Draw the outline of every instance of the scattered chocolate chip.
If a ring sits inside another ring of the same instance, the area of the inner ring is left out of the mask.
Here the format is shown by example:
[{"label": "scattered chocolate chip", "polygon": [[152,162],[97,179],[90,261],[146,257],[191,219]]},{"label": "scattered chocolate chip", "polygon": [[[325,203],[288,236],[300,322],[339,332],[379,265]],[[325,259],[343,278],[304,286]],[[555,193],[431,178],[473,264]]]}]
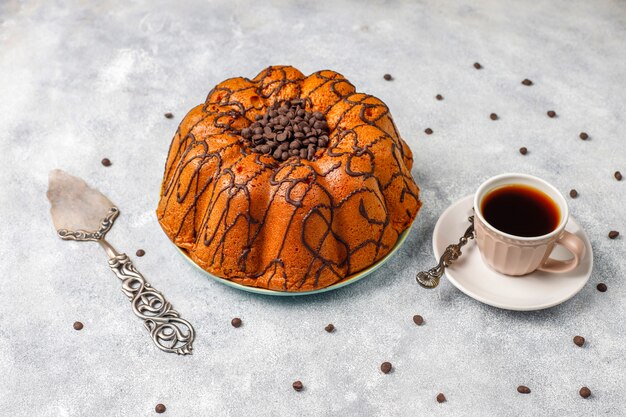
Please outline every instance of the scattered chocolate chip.
[{"label": "scattered chocolate chip", "polygon": [[444,394],[443,393],[439,393],[436,397],[436,399],[438,403],[442,403],[446,401],[446,398]]},{"label": "scattered chocolate chip", "polygon": [[496,120],[498,119],[498,115],[495,113],[491,113],[490,115],[490,119],[492,120]]},{"label": "scattered chocolate chip", "polygon": [[293,382],[292,386],[295,391],[302,391],[303,389],[303,385],[301,381],[297,380],[298,381]]},{"label": "scattered chocolate chip", "polygon": [[383,78],[388,81],[390,81],[394,78],[389,74],[384,74]]},{"label": "scattered chocolate chip", "polygon": [[443,100],[443,96],[441,94],[437,94],[436,97],[436,99],[440,101]]},{"label": "scattered chocolate chip", "polygon": [[335,330],[335,326],[333,324],[329,324],[324,328],[326,332],[331,333]]},{"label": "scattered chocolate chip", "polygon": [[614,230],[613,230],[608,233],[608,237],[611,239],[615,239],[619,236],[619,232]]},{"label": "scattered chocolate chip", "polygon": [[166,112],[164,115],[164,117],[168,119],[172,119],[174,117],[173,113],[169,112]]},{"label": "scattered chocolate chip", "polygon": [[583,346],[585,342],[585,338],[577,335],[573,339],[574,344],[580,347],[582,347]]},{"label": "scattered chocolate chip", "polygon": [[79,321],[77,321],[73,323],[73,328],[78,331],[83,329],[83,323]]},{"label": "scattered chocolate chip", "polygon": [[391,372],[392,368],[392,364],[389,362],[383,362],[380,367],[381,371],[385,374],[387,374]]},{"label": "scattered chocolate chip", "polygon": [[529,394],[531,391],[528,387],[521,385],[517,387],[517,391],[522,394]]},{"label": "scattered chocolate chip", "polygon": [[[255,115],[255,121],[239,132],[231,128],[233,133],[240,134],[241,140],[247,147],[248,151],[272,156],[275,159],[283,161],[293,157],[311,160],[315,158],[315,154],[318,149],[326,147],[330,141],[328,124],[323,113],[319,112],[310,112],[305,110],[305,101],[297,99],[278,102],[268,108],[264,115]],[[369,117],[365,107],[361,118]]]},{"label": "scattered chocolate chip", "polygon": [[548,110],[550,111],[547,111],[547,115],[551,118],[557,117],[556,116],[556,112],[552,110]]},{"label": "scattered chocolate chip", "polygon": [[431,135],[433,132],[434,131],[430,128],[426,128],[425,131],[426,134]]},{"label": "scattered chocolate chip", "polygon": [[580,139],[585,140],[587,140],[589,136],[588,135],[587,133],[583,132],[582,131],[579,135]]},{"label": "scattered chocolate chip", "polygon": [[591,396],[591,390],[587,387],[582,387],[579,391],[580,396],[585,399]]},{"label": "scattered chocolate chip", "polygon": [[231,325],[236,328],[239,328],[242,324],[242,320],[240,318],[236,317],[231,320]]},{"label": "scattered chocolate chip", "polygon": [[519,151],[522,155],[526,155],[528,152],[527,148],[525,147],[521,147],[519,150]]},{"label": "scattered chocolate chip", "polygon": [[112,162],[107,158],[103,158],[101,162],[103,166],[108,167],[112,165]]},{"label": "scattered chocolate chip", "polygon": [[528,79],[524,79],[522,82],[522,84],[526,86],[530,86],[534,84],[533,83],[532,81]]},{"label": "scattered chocolate chip", "polygon": [[480,63],[476,62],[473,65],[475,69],[481,69],[482,67]]},{"label": "scattered chocolate chip", "polygon": [[614,178],[615,177],[617,181],[621,181],[622,179],[622,175],[620,171],[616,171],[614,174]]},{"label": "scattered chocolate chip", "polygon": [[136,256],[139,257],[143,257],[145,255],[145,251],[142,249],[140,249],[136,251]]},{"label": "scattered chocolate chip", "polygon": [[598,291],[602,292],[606,292],[608,288],[606,284],[602,283],[598,283],[596,287]]},{"label": "scattered chocolate chip", "polygon": [[577,190],[573,189],[571,189],[569,193],[569,194],[571,198],[575,198],[579,195],[578,194]]},{"label": "scattered chocolate chip", "polygon": [[423,324],[424,322],[424,320],[422,316],[420,315],[414,315],[413,318],[414,323],[419,326]]},{"label": "scattered chocolate chip", "polygon": [[166,410],[166,408],[164,404],[163,404],[160,403],[155,406],[155,412],[160,414],[165,412]]}]

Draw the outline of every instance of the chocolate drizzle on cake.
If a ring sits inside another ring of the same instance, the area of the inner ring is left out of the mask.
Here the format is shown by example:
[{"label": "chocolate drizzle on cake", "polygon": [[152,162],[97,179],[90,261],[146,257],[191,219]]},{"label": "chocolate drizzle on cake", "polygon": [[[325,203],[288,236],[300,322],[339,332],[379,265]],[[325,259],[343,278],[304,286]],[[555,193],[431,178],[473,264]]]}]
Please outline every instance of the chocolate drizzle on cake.
[{"label": "chocolate drizzle on cake", "polygon": [[[410,223],[421,205],[418,196],[419,191],[410,174],[411,152],[399,135],[386,106],[375,97],[360,93],[340,74],[330,71],[320,71],[307,77],[290,67],[269,67],[253,80],[237,78],[221,83],[210,92],[204,105],[192,110],[181,124],[171,144],[163,181],[158,217],[169,238],[187,251],[203,268],[240,283],[290,291],[317,288],[335,283],[365,267],[363,259],[371,264],[389,252],[399,235]],[[346,237],[345,216],[354,216],[352,222],[366,228],[358,239]],[[296,246],[300,251],[296,257],[307,260],[303,268],[287,273]],[[337,194],[336,187],[347,186],[349,191]],[[231,256],[234,243],[239,257]],[[281,149],[283,143],[288,144],[289,151]],[[293,144],[297,139],[301,142],[300,148]],[[349,183],[337,182],[344,177]],[[303,129],[305,120],[310,130]]]},{"label": "chocolate drizzle on cake", "polygon": [[294,156],[313,161],[316,150],[321,147],[326,147],[329,142],[329,135],[328,125],[323,114],[318,111],[314,112],[306,111],[304,101],[300,99],[276,103],[268,108],[264,115],[255,116],[256,121],[249,126],[241,130],[241,135],[243,143],[254,152],[271,155],[277,160],[284,161]]}]

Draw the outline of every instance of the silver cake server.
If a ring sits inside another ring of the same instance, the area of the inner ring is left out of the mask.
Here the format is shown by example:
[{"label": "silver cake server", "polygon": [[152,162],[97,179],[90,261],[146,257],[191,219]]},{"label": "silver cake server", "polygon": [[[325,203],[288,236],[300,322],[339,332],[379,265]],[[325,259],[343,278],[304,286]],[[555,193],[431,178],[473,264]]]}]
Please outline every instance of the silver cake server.
[{"label": "silver cake server", "polygon": [[127,255],[116,251],[105,239],[105,235],[111,228],[120,211],[105,195],[90,187],[82,179],[68,174],[61,170],[57,169],[50,172],[47,196],[51,204],[51,213],[53,222],[59,237],[65,240],[86,241],[94,241],[99,243],[109,256],[109,266],[122,282],[122,291],[130,300],[134,314],[142,319],[154,342],[159,349],[183,355],[192,354],[192,346],[195,336],[195,331],[189,322],[181,318],[161,293],[153,288],[135,268]]}]

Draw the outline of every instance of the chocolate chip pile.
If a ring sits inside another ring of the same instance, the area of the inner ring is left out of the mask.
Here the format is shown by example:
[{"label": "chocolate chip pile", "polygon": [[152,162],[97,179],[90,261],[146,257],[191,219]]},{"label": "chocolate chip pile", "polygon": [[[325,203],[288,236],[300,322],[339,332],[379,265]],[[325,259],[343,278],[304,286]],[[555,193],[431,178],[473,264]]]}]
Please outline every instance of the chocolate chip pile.
[{"label": "chocolate chip pile", "polygon": [[271,155],[277,160],[284,161],[294,156],[309,160],[314,159],[315,152],[320,148],[326,147],[329,142],[329,128],[324,116],[321,112],[313,112],[305,111],[303,100],[292,100],[275,104],[267,109],[265,115],[256,115],[256,121],[247,128],[242,129],[241,135],[245,144],[254,152]]}]

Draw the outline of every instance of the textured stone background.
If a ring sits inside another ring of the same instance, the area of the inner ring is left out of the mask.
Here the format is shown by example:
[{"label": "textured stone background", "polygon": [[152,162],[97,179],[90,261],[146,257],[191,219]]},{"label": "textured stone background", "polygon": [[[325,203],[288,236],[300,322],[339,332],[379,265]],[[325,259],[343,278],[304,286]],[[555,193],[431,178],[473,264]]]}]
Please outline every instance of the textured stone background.
[{"label": "textured stone background", "polygon": [[[626,174],[625,113],[626,81],[626,3],[617,1],[468,1],[344,2],[276,1],[268,3],[225,0],[193,3],[148,1],[2,1],[0,5],[0,199],[0,300],[0,416],[150,416],[159,401],[168,405],[167,416],[276,416],[281,415],[444,416],[626,416],[626,323],[625,290],[626,180],[618,183],[612,175],[617,168]],[[207,279],[185,262],[160,230],[154,215],[166,152],[178,120],[220,80],[237,75],[252,76],[270,64],[292,64],[307,74],[327,67],[345,74],[360,90],[379,96],[389,105],[400,131],[415,152],[414,176],[422,188],[424,206],[405,245],[386,266],[361,283],[330,293],[308,298],[271,298],[243,293]],[[548,179],[565,193],[574,187],[581,193],[570,207],[591,238],[597,263],[589,283],[572,301],[546,311],[521,313],[498,310],[470,299],[446,282],[434,291],[422,290],[413,275],[433,262],[430,239],[436,219],[446,206],[471,192],[487,177],[507,171],[527,172]],[[123,211],[110,236],[111,243],[130,254],[143,247],[148,253],[135,264],[197,328],[194,356],[179,357],[155,350],[129,306],[98,245],[63,242],[56,237],[49,218],[45,194],[48,171],[56,166],[81,176],[106,193]],[[395,372],[383,376],[378,367],[385,359],[393,363]],[[582,385],[590,386],[594,396],[584,401],[577,393]],[[578,333],[589,341],[581,350],[570,341]],[[299,393],[290,388],[293,380],[302,379],[306,389]],[[519,383],[532,388],[530,396],[516,393]],[[419,312],[426,321],[417,328],[410,318]],[[236,330],[228,322],[239,315],[245,324]],[[617,241],[606,238],[610,229],[623,231]],[[338,327],[333,335],[322,330],[329,321]],[[607,282],[607,293],[595,291],[597,282]],[[85,322],[83,331],[72,330],[74,320]],[[449,400],[441,405],[434,400],[443,391]],[[114,161],[108,169],[99,164],[104,156]],[[577,138],[583,129],[592,137],[586,142]],[[526,77],[536,82],[531,88],[519,84]],[[390,83],[381,78],[387,71],[396,78]],[[551,108],[560,115],[553,120],[545,115]],[[529,147],[528,156],[518,154],[519,146]],[[175,120],[164,119],[165,111],[173,111]],[[471,67],[476,60],[484,65],[483,71]],[[498,112],[500,120],[490,121],[489,113]]]}]

